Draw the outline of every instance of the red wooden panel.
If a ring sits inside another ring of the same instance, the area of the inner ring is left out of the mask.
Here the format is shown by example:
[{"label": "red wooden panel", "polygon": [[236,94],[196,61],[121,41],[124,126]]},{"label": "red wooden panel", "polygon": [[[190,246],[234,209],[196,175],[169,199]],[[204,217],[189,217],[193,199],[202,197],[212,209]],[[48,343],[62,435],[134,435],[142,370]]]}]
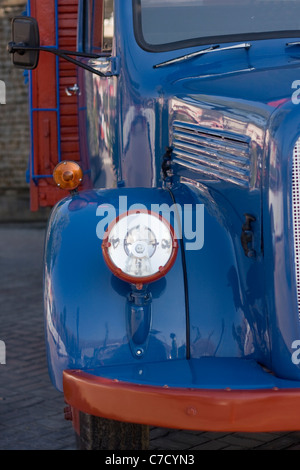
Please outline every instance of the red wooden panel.
[{"label": "red wooden panel", "polygon": [[[57,130],[57,117],[54,112],[32,111],[33,155],[33,167],[31,171],[34,176],[49,174],[53,171],[53,166],[58,159]],[[32,103],[33,109],[46,108],[57,108],[56,91],[56,62],[55,57],[51,54],[43,52],[40,56],[39,66],[31,73],[32,99]],[[55,13],[54,2],[51,0],[45,0],[41,2],[37,0],[31,1],[31,16],[35,17],[39,24],[41,45],[55,45],[56,34],[55,31]],[[50,178],[46,180],[36,179],[32,179],[30,183],[31,197],[31,210],[37,210],[42,205],[47,205],[46,202],[47,197],[42,188],[46,188],[57,189],[53,187],[53,182]]]},{"label": "red wooden panel", "polygon": [[[79,153],[78,124],[78,116],[77,111],[78,109],[77,96],[68,97],[65,92],[65,88],[73,85],[77,83],[77,67],[70,63],[60,68],[60,97],[61,119],[61,151],[62,159],[70,159],[78,161],[80,157]],[[76,50],[77,24],[77,2],[73,0],[58,0],[59,22],[59,44],[62,49]],[[64,125],[63,117],[73,115],[73,130],[71,125]]]},{"label": "red wooden panel", "polygon": [[[69,194],[56,187],[51,176],[54,168],[59,160],[59,146],[61,152],[60,156],[61,160],[80,160],[78,129],[78,96],[67,96],[66,89],[77,83],[77,66],[61,59],[57,59],[51,53],[41,52],[39,65],[31,74],[32,98],[32,116],[33,150],[34,162],[32,170],[32,174],[37,176],[50,175],[50,177],[35,178],[30,182],[31,202],[31,210],[37,211],[39,207],[52,206],[59,200]],[[77,20],[78,0],[58,0],[58,48],[72,51],[76,50],[77,32]],[[54,0],[31,0],[31,16],[35,17],[39,24],[41,45],[56,46],[56,33],[55,4]],[[58,142],[58,121],[60,125],[60,142]],[[41,108],[46,109],[52,108],[52,111],[37,110]],[[54,109],[60,109],[59,121],[57,113]],[[57,84],[57,62],[59,79]],[[59,101],[57,104],[57,90],[59,90],[58,97]]]}]

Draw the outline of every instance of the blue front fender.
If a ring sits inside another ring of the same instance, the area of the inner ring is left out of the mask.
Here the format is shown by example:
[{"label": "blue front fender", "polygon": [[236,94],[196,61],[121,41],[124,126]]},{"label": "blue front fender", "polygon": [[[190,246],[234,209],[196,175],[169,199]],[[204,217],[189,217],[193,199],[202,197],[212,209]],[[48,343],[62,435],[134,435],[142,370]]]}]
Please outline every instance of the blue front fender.
[{"label": "blue front fender", "polygon": [[[258,281],[259,270],[258,265],[244,256],[239,239],[240,219],[232,213],[226,218],[226,205],[220,205],[220,210],[216,201],[200,192],[191,191],[187,186],[180,185],[172,194],[167,189],[118,189],[83,192],[59,202],[51,214],[46,237],[44,286],[46,334],[50,375],[55,386],[62,391],[62,375],[64,369],[78,369],[91,370],[103,366],[136,365],[137,374],[141,363],[157,363],[159,371],[159,364],[186,358],[196,359],[204,357],[247,358],[268,364],[269,354],[265,317],[260,307],[263,296],[252,295],[251,284]],[[158,206],[174,207],[175,202],[182,211],[183,230],[176,227],[181,242],[175,264],[165,277],[150,284],[149,289],[152,299],[150,324],[146,347],[141,355],[134,354],[128,332],[127,301],[132,286],[112,275],[102,256],[100,231],[103,227],[104,208],[115,207],[115,216],[124,211],[124,198],[127,210],[138,202],[148,209]],[[240,276],[239,272],[245,272],[248,277]]]},{"label": "blue front fender", "polygon": [[[119,215],[120,198],[126,198],[128,209],[138,201],[148,208],[153,204],[173,204],[169,192],[162,190],[141,188],[126,190],[103,190],[86,192],[63,200],[54,208],[50,218],[47,233],[45,251],[44,295],[45,305],[46,338],[50,376],[55,386],[62,391],[62,373],[64,369],[87,369],[107,364],[127,364],[137,361],[131,350],[127,333],[126,310],[127,297],[131,290],[130,285],[114,276],[108,268],[103,259],[99,231],[103,218],[97,216],[97,208],[116,207],[116,215]],[[161,361],[185,357],[186,348],[185,294],[180,249],[174,266],[165,277],[152,283],[150,289],[152,300],[152,309],[150,331],[146,349],[138,361]]]}]

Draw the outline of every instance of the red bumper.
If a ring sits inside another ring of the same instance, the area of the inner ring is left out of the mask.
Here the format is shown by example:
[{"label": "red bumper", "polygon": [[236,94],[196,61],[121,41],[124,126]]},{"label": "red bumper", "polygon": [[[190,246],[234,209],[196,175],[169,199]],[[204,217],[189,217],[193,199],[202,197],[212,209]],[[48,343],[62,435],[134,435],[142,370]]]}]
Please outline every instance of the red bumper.
[{"label": "red bumper", "polygon": [[254,432],[300,431],[300,389],[283,389],[241,390],[193,389],[139,385],[95,376],[81,371],[70,370],[64,372],[64,390],[65,400],[71,407],[89,414],[115,420],[171,428],[209,431]]}]

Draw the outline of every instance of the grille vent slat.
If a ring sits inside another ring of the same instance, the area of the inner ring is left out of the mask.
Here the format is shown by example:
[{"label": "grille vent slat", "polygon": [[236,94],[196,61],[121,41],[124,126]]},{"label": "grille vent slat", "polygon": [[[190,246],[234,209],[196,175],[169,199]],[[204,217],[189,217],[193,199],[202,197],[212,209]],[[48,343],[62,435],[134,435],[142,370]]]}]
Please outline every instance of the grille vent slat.
[{"label": "grille vent slat", "polygon": [[232,182],[239,185],[249,187],[251,175],[251,157],[250,138],[221,131],[210,129],[206,129],[196,125],[175,121],[173,124],[173,139],[172,143],[173,151],[173,162],[185,167],[208,176]]}]

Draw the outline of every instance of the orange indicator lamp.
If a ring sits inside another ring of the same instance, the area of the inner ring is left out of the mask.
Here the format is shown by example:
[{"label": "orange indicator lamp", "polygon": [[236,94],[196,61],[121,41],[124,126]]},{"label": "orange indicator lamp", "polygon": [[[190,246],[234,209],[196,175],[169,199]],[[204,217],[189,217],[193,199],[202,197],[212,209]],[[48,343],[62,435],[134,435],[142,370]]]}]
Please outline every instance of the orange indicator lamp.
[{"label": "orange indicator lamp", "polygon": [[72,161],[61,161],[55,168],[53,172],[53,177],[56,184],[59,188],[67,190],[72,191],[78,188],[82,181],[83,177],[83,172],[80,166],[76,162]]}]

